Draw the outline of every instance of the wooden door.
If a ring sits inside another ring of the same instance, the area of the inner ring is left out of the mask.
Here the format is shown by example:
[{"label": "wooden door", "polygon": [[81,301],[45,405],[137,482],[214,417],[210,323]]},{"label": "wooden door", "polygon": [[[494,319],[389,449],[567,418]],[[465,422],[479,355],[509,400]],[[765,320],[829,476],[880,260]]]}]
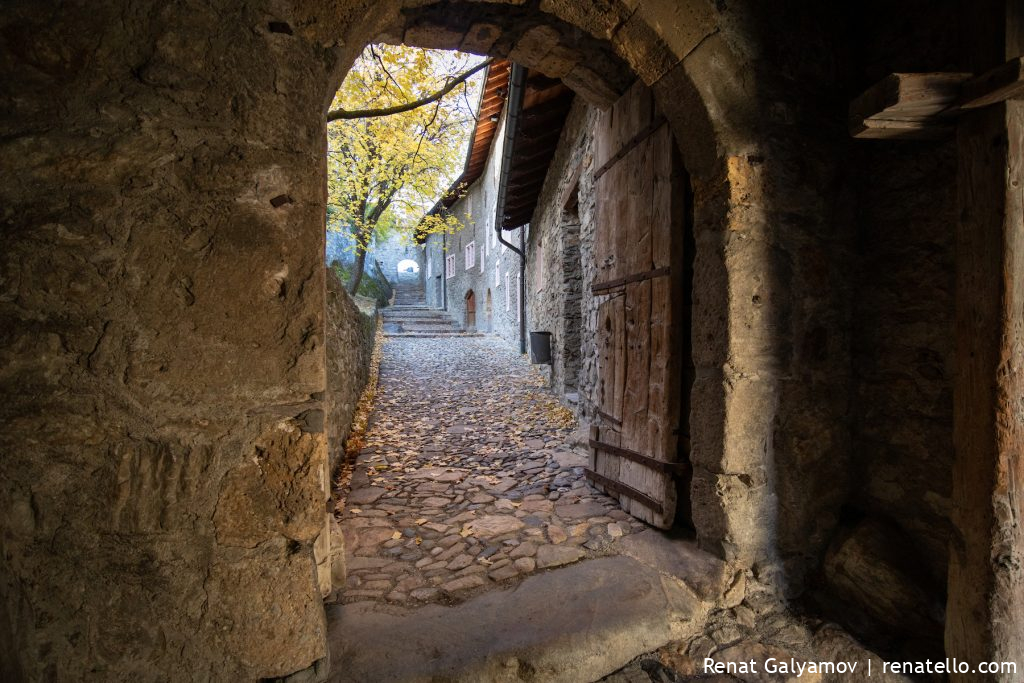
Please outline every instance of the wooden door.
[{"label": "wooden door", "polygon": [[595,400],[600,418],[591,431],[591,462],[586,475],[597,487],[618,498],[625,511],[661,529],[672,526],[676,513],[677,477],[689,477],[688,455],[680,449],[683,363],[682,323],[685,178],[671,131],[656,108],[651,91],[638,82],[608,111],[601,114],[596,130],[594,159],[596,200],[595,256],[598,270],[591,290],[598,302],[598,379]]},{"label": "wooden door", "polygon": [[475,324],[476,312],[475,295],[473,291],[469,290],[465,297],[465,325],[468,332],[475,332]]}]

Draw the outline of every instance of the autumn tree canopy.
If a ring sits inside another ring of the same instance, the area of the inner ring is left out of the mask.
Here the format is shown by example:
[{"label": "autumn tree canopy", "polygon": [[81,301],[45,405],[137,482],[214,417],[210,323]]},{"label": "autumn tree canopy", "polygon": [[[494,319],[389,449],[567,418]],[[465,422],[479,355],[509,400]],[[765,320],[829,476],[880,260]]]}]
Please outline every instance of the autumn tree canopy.
[{"label": "autumn tree canopy", "polygon": [[413,225],[421,232],[455,231],[461,227],[456,218],[433,216],[424,221],[423,216],[461,172],[466,140],[472,129],[478,87],[471,77],[485,66],[467,54],[384,45],[371,45],[360,55],[337,94],[328,117],[328,228],[347,231],[353,237],[356,259],[349,290],[356,292],[364,271],[366,252],[375,238],[382,239],[396,232],[412,237]]}]

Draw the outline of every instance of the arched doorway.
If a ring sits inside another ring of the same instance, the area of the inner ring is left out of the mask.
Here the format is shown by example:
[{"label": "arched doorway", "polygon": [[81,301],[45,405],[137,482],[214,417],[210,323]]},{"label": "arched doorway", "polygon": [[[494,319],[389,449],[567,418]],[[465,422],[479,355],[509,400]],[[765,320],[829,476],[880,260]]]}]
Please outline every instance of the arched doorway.
[{"label": "arched doorway", "polygon": [[485,319],[485,331],[489,333],[493,332],[493,319],[492,296],[491,289],[488,289],[486,293],[484,309]]},{"label": "arched doorway", "polygon": [[475,295],[472,289],[465,294],[465,313],[464,320],[467,331],[475,331],[476,325],[476,308]]}]

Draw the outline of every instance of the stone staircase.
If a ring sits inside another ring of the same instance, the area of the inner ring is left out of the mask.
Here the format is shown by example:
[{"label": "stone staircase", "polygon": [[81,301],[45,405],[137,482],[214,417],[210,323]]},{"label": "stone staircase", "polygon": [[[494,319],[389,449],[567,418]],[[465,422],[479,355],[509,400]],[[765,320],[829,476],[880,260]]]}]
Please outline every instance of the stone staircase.
[{"label": "stone staircase", "polygon": [[394,306],[426,306],[426,301],[424,288],[421,282],[411,283],[407,283],[399,281],[394,287],[395,295]]},{"label": "stone staircase", "polygon": [[478,336],[466,332],[462,324],[445,311],[432,308],[426,305],[425,294],[422,285],[399,283],[395,287],[395,299],[392,305],[382,310],[385,335],[395,337]]}]

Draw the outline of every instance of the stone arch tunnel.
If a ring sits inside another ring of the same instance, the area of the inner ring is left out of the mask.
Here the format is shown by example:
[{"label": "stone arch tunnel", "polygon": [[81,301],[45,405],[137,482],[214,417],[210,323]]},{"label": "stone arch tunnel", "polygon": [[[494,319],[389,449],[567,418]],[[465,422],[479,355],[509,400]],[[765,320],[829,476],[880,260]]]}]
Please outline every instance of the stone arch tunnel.
[{"label": "stone arch tunnel", "polygon": [[[839,7],[826,3],[687,0],[513,0],[473,2],[277,0],[134,3],[123,0],[45,4],[14,0],[0,9],[0,152],[4,246],[0,268],[3,403],[0,466],[4,561],[0,573],[0,671],[4,680],[253,680],[287,676],[327,657],[325,612],[314,576],[313,545],[323,531],[328,440],[326,428],[325,113],[339,85],[362,48],[374,40],[504,57],[566,84],[581,108],[609,112],[635,82],[648,88],[678,147],[692,214],[692,305],[688,343],[693,375],[689,401],[692,521],[698,545],[782,601],[834,619],[853,603],[865,616],[842,625],[864,638],[893,636],[913,651],[977,661],[1024,660],[1020,503],[1024,446],[1024,264],[1021,196],[1024,111],[1019,98],[1022,17],[1014,2],[898,2]],[[869,602],[926,610],[920,643]],[[891,581],[864,588],[864,566],[886,567]],[[914,547],[915,568],[893,557]]]}]

